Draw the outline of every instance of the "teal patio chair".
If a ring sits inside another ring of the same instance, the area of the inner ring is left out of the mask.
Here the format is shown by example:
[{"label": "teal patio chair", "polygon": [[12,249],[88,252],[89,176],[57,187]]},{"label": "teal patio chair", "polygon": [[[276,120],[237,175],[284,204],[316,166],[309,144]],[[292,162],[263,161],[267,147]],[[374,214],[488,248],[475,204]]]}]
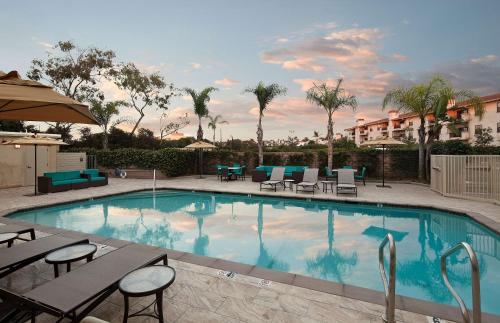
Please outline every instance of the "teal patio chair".
[{"label": "teal patio chair", "polygon": [[240,167],[237,169],[235,169],[234,168],[233,173],[236,177],[238,179],[246,180],[245,172],[246,170],[246,166],[232,166],[235,167]]},{"label": "teal patio chair", "polygon": [[354,168],[350,165],[345,165],[341,168],[346,169],[352,169]]},{"label": "teal patio chair", "polygon": [[325,177],[327,181],[330,180],[334,180],[336,181],[338,177],[337,176],[337,172],[331,172],[333,171],[326,166],[324,168],[325,173]]},{"label": "teal patio chair", "polygon": [[366,181],[365,183],[366,177],[366,167],[362,167],[361,171],[359,175],[355,175],[355,180],[358,181],[362,181],[364,186],[366,186]]},{"label": "teal patio chair", "polygon": [[215,165],[214,168],[216,168],[216,175],[217,173],[218,178],[222,176],[222,171],[225,167],[227,170],[227,166],[219,164]]}]

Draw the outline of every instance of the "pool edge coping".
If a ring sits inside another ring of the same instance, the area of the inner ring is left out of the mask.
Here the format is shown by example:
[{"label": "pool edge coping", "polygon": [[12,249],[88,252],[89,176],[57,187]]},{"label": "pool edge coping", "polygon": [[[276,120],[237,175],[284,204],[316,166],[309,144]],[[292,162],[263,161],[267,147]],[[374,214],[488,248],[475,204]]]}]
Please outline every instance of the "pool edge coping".
[{"label": "pool edge coping", "polygon": [[[244,275],[317,291],[380,305],[385,305],[383,292],[347,284],[342,284],[326,280],[319,279],[297,274],[282,272],[217,258],[196,255],[188,252],[182,252],[165,248],[160,249],[166,250],[169,258],[175,260],[215,269],[230,271]],[[276,197],[289,199],[312,200],[327,202],[338,202],[352,204],[365,204],[398,207],[423,208],[441,211],[450,212],[458,216],[465,216],[477,222],[500,235],[500,223],[493,220],[479,213],[455,210],[450,208],[398,203],[380,203],[363,200],[348,200],[335,198],[331,199],[312,196],[297,195],[296,197],[264,192],[253,193],[235,192],[229,192],[221,190],[197,189],[192,189],[172,187],[163,187],[155,189],[158,191],[174,190],[220,194],[226,194],[268,197]],[[396,295],[396,309],[441,318],[447,320],[460,321],[462,317],[458,308],[449,305],[441,304],[400,295]],[[7,209],[0,211],[0,218],[9,222],[26,224],[30,222],[11,219],[6,216],[18,212],[79,202],[144,191],[153,191],[149,188],[142,188],[122,192],[110,193],[95,196],[52,203],[41,205]],[[89,234],[77,231],[51,227],[43,225],[30,223],[37,230],[51,234],[59,233],[71,236],[84,236],[97,243],[101,243],[119,248],[127,244],[138,244],[133,242]],[[492,323],[500,321],[500,315],[488,313],[482,313],[483,322]],[[153,246],[145,245],[152,248],[160,248]]]}]

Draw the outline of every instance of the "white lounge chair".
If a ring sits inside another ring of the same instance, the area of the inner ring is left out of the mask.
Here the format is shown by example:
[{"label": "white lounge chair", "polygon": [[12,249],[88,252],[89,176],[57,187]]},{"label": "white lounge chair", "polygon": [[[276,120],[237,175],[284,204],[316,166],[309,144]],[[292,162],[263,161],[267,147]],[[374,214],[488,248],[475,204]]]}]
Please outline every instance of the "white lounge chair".
[{"label": "white lounge chair", "polygon": [[270,180],[264,181],[260,183],[260,190],[262,190],[263,185],[268,186],[276,192],[276,189],[277,185],[281,185],[284,190],[284,181],[283,183],[284,178],[285,168],[283,167],[273,167],[271,175]]},{"label": "white lounge chair", "polygon": [[337,188],[336,191],[337,195],[340,193],[347,193],[356,194],[356,198],[357,196],[357,188],[355,184],[354,173],[355,172],[351,169],[339,169],[338,172]]},{"label": "white lounge chair", "polygon": [[297,184],[296,185],[296,192],[298,192],[300,187],[302,188],[300,191],[306,191],[310,192],[310,190],[314,194],[315,189],[318,188],[319,190],[318,181],[318,177],[319,169],[317,168],[309,168],[304,171],[303,181]]}]

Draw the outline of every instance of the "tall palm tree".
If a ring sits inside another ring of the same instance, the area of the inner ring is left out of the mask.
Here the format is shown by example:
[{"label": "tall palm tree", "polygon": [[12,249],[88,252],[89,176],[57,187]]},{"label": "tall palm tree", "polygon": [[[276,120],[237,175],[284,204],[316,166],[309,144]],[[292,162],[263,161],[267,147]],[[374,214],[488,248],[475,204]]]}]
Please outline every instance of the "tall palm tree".
[{"label": "tall palm tree", "polygon": [[426,116],[432,113],[435,103],[438,101],[440,92],[445,84],[444,80],[438,76],[434,76],[428,83],[420,84],[410,87],[400,87],[389,91],[384,98],[382,110],[392,103],[399,111],[411,113],[415,113],[421,121],[418,130],[419,158],[418,173],[419,180],[424,180],[425,142],[426,133],[425,128],[425,122]]},{"label": "tall palm tree", "polygon": [[208,115],[209,111],[208,110],[207,105],[210,100],[210,93],[219,90],[214,87],[205,87],[202,91],[198,92],[196,90],[189,88],[184,88],[184,92],[188,94],[192,97],[193,101],[194,109],[195,114],[198,116],[199,121],[199,125],[197,133],[197,140],[203,140],[203,130],[201,124],[201,120]]},{"label": "tall palm tree", "polygon": [[262,119],[264,111],[272,100],[276,97],[280,95],[286,95],[287,89],[275,83],[266,86],[261,80],[256,87],[252,88],[247,88],[243,93],[253,93],[257,98],[259,105],[259,118],[257,130],[258,151],[259,157],[259,165],[263,165],[263,136]]},{"label": "tall palm tree", "polygon": [[435,103],[433,105],[432,114],[434,118],[434,122],[427,131],[427,139],[425,145],[426,175],[426,179],[430,181],[430,163],[431,149],[434,142],[438,140],[444,123],[448,123],[448,127],[452,130],[456,123],[460,123],[462,121],[449,117],[447,113],[450,103],[461,102],[466,102],[474,109],[474,115],[479,117],[480,121],[483,118],[485,110],[481,98],[472,91],[468,90],[455,90],[448,80],[444,80],[444,85],[441,89]]},{"label": "tall palm tree", "polygon": [[344,88],[340,87],[344,79],[338,79],[335,87],[330,87],[324,82],[320,84],[316,84],[306,92],[306,98],[309,102],[317,104],[319,106],[324,108],[328,115],[327,133],[328,149],[328,168],[333,168],[333,141],[334,137],[333,128],[333,113],[344,107],[351,107],[354,111],[357,107],[357,100],[355,96],[347,94]]},{"label": "tall palm tree", "polygon": [[222,120],[222,116],[220,115],[213,116],[209,115],[208,116],[209,121],[208,126],[209,128],[213,129],[213,143],[215,146],[216,142],[216,129],[218,124],[227,124],[228,122],[229,121]]}]

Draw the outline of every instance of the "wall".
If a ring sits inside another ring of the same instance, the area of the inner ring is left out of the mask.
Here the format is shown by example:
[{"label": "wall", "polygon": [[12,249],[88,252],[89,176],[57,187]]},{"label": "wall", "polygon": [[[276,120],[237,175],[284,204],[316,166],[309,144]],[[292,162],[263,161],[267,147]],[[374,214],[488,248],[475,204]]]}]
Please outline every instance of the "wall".
[{"label": "wall", "polygon": [[75,170],[82,170],[86,168],[86,153],[57,153],[56,158],[56,166],[57,164],[56,171]]},{"label": "wall", "polygon": [[0,188],[14,187],[23,185],[25,176],[24,175],[25,170],[24,153],[24,148],[15,148],[14,146],[6,145],[0,145]]}]

